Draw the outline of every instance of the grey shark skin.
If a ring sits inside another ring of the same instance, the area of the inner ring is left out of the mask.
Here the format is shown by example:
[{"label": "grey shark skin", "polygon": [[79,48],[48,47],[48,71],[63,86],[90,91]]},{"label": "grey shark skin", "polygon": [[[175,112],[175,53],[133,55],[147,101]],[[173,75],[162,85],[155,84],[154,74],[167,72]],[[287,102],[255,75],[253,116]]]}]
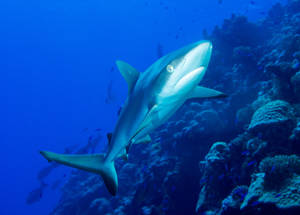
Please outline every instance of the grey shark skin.
[{"label": "grey shark skin", "polygon": [[133,144],[144,143],[152,141],[149,134],[168,119],[174,113],[178,110],[187,99],[194,98],[209,98],[224,97],[225,95],[218,91],[198,86],[204,75],[210,60],[212,49],[212,44],[208,41],[199,41],[171,53],[159,59],[144,72],[140,73],[125,62],[117,61],[117,65],[122,75],[128,83],[128,96],[123,107],[111,138],[109,142],[108,152],[104,154],[72,155],[58,154],[41,150],[41,154],[49,161],[53,161],[80,169],[96,173],[101,175],[105,183],[107,188],[112,195],[116,195],[118,187],[118,181],[114,161],[121,157],[126,159],[129,148]]}]

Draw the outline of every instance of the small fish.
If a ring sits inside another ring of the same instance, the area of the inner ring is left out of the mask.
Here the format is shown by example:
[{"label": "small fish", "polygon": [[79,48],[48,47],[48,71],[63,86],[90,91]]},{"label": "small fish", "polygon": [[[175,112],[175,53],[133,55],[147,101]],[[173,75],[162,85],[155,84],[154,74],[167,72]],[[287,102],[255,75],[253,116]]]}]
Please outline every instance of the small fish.
[{"label": "small fish", "polygon": [[220,180],[222,180],[223,179],[225,175],[223,174],[222,174],[217,178]]},{"label": "small fish", "polygon": [[263,66],[258,66],[258,70],[261,71],[263,70]]},{"label": "small fish", "polygon": [[236,117],[234,123],[236,125],[240,124],[239,123],[239,121],[238,117]]},{"label": "small fish", "polygon": [[251,5],[255,5],[256,4],[255,1],[251,0],[250,3]]},{"label": "small fish", "polygon": [[222,4],[223,2],[223,0],[218,0],[218,4]]},{"label": "small fish", "polygon": [[206,183],[207,179],[208,178],[202,178],[200,181],[200,183],[201,185],[205,183]]},{"label": "small fish", "polygon": [[225,169],[228,173],[229,167],[228,169],[228,164],[225,164]]},{"label": "small fish", "polygon": [[142,172],[144,172],[148,169],[147,165],[146,165],[142,168]]},{"label": "small fish", "polygon": [[43,181],[43,179],[47,177],[53,170],[54,169],[58,167],[59,166],[55,164],[57,163],[53,163],[48,166],[41,169],[38,173],[37,177],[39,181]]},{"label": "small fish", "polygon": [[105,101],[106,104],[110,104],[113,103],[113,102],[115,98],[114,99],[113,88],[113,82],[111,79],[108,84],[107,89]]},{"label": "small fish", "polygon": [[33,190],[28,194],[26,200],[26,204],[30,205],[37,202],[41,199],[43,195],[44,189],[44,188],[48,185],[43,182],[41,182],[40,187]]},{"label": "small fish", "polygon": [[244,200],[247,194],[248,193],[243,193],[240,195],[242,202]]},{"label": "small fish", "polygon": [[81,133],[84,133],[88,131],[88,128],[83,128],[85,129],[82,129]]},{"label": "small fish", "polygon": [[254,206],[252,207],[259,205],[259,201],[255,201],[253,202],[252,202],[251,206]]},{"label": "small fish", "polygon": [[275,195],[275,198],[277,198],[281,196],[281,194],[279,193]]},{"label": "small fish", "polygon": [[275,171],[276,167],[274,164],[271,169],[270,173],[273,173]]},{"label": "small fish", "polygon": [[249,155],[251,153],[247,150],[246,150],[242,152],[242,155],[245,156]]},{"label": "small fish", "polygon": [[259,132],[257,136],[259,136],[257,137],[261,139],[263,135],[262,132]]},{"label": "small fish", "polygon": [[257,162],[254,160],[252,161],[250,161],[247,165],[248,167],[253,165]]},{"label": "small fish", "polygon": [[159,42],[157,45],[157,51],[156,49],[157,53],[157,57],[160,58],[164,55],[163,52],[163,47]]},{"label": "small fish", "polygon": [[97,128],[97,129],[94,130],[96,131],[101,131],[102,129],[101,128]]}]

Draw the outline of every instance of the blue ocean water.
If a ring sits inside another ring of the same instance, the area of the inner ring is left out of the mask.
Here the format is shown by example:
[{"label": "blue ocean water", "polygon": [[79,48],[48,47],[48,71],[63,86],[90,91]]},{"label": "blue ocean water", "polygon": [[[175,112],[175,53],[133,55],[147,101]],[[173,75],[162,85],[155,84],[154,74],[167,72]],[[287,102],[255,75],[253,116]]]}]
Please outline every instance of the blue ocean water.
[{"label": "blue ocean water", "polygon": [[[203,29],[211,32],[215,25],[221,25],[224,19],[230,17],[232,13],[246,16],[250,21],[257,21],[263,17],[274,3],[286,1],[270,0],[258,1],[242,0],[204,1],[199,0],[181,1],[146,0],[108,1],[95,0],[29,1],[11,0],[0,2],[0,65],[1,125],[0,134],[1,152],[0,214],[6,215],[29,214],[49,214],[57,204],[60,196],[60,190],[48,190],[43,193],[40,200],[33,204],[26,204],[27,194],[40,185],[36,174],[48,164],[38,152],[42,149],[63,152],[65,148],[74,145],[85,145],[90,135],[95,135],[97,129],[101,129],[102,139],[98,148],[103,148],[106,143],[105,134],[113,130],[117,117],[117,113],[127,94],[127,87],[115,65],[116,60],[124,60],[142,72],[158,58],[158,44],[160,44],[164,54],[190,43],[203,39]],[[62,168],[50,175],[49,182],[70,172],[69,168]]]}]

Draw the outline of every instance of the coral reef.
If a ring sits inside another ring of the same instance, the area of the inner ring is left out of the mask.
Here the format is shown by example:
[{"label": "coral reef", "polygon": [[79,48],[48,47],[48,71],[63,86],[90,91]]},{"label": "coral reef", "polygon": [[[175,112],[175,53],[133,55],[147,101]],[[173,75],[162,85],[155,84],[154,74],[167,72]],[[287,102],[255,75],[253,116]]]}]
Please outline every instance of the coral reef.
[{"label": "coral reef", "polygon": [[260,108],[254,113],[252,117],[251,122],[248,128],[250,132],[254,133],[256,135],[261,134],[262,138],[267,140],[271,140],[275,139],[281,141],[286,140],[290,136],[291,132],[295,125],[295,115],[292,107],[289,103],[280,100],[276,100],[268,103]]},{"label": "coral reef", "polygon": [[143,214],[148,215],[217,214],[228,215],[241,214],[245,215],[268,214],[300,214],[300,172],[299,168],[300,142],[300,70],[299,66],[300,56],[300,0],[291,0],[285,5],[276,4],[269,12],[264,20],[258,23],[251,23],[245,17],[234,15],[220,27],[216,27],[210,36],[206,37],[214,43],[214,52],[203,85],[225,92],[230,97],[220,100],[193,100],[188,102],[166,123],[152,135],[152,143],[148,145],[136,145],[131,148],[128,162],[117,161],[120,189],[117,197],[112,197],[108,194],[99,176],[75,171],[63,187],[61,199],[51,215],[74,214],[94,215],[99,214]]},{"label": "coral reef", "polygon": [[261,173],[253,174],[253,180],[248,190],[248,194],[246,196],[244,201],[240,207],[241,211],[247,211],[247,213],[258,214],[263,214],[267,212],[275,211],[276,214],[290,214],[294,213],[299,212],[300,208],[300,160],[298,156],[293,155],[289,156],[279,155],[278,156],[265,158],[259,165],[259,169]]}]

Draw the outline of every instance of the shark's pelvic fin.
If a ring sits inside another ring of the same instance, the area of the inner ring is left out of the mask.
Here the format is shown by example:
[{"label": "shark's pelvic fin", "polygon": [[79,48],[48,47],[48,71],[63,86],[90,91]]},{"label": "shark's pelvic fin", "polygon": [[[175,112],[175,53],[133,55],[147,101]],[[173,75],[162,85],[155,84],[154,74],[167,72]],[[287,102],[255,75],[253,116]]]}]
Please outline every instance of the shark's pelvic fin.
[{"label": "shark's pelvic fin", "polygon": [[227,95],[219,91],[203,87],[199,86],[197,86],[192,92],[190,95],[188,99],[195,98],[220,98],[227,97]]},{"label": "shark's pelvic fin", "polygon": [[116,64],[120,72],[126,81],[128,85],[128,93],[130,93],[134,87],[136,82],[137,82],[138,78],[140,74],[137,70],[125,62],[121,61],[116,61]]},{"label": "shark's pelvic fin", "polygon": [[135,144],[142,144],[140,143],[144,144],[148,143],[152,141],[150,135],[147,135],[143,137],[138,139],[134,142],[132,143]]},{"label": "shark's pelvic fin", "polygon": [[119,154],[118,157],[123,159],[124,161],[128,161],[128,151],[127,153],[126,149],[122,150]]},{"label": "shark's pelvic fin", "polygon": [[112,133],[108,133],[106,134],[107,136],[108,144],[110,144],[111,143]]},{"label": "shark's pelvic fin", "polygon": [[118,183],[117,174],[115,169],[114,162],[105,162],[104,158],[104,154],[94,154],[76,155],[58,154],[51,152],[43,151],[39,152],[50,162],[53,161],[72,167],[91,172],[101,175],[107,188],[112,195],[116,195],[118,187]]}]

